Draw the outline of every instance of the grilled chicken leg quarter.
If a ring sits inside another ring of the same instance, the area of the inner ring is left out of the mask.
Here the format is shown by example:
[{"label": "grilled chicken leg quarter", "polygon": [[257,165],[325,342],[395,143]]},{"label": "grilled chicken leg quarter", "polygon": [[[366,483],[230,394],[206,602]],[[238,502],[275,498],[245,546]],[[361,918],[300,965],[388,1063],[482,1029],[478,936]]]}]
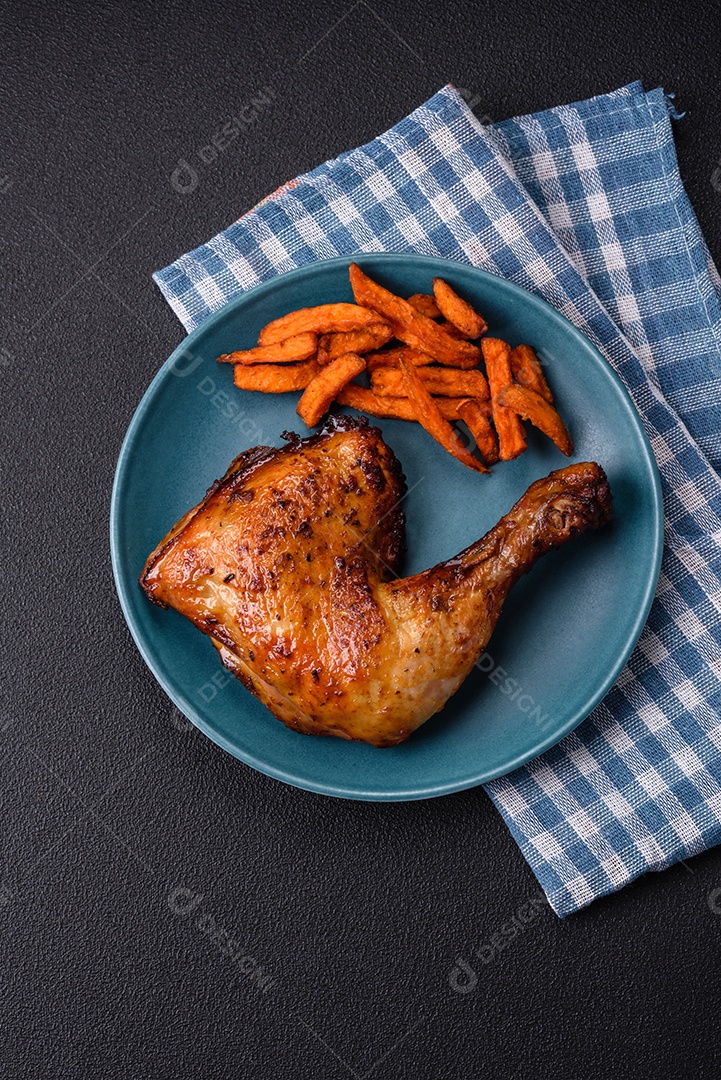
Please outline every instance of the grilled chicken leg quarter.
[{"label": "grilled chicken leg quarter", "polygon": [[287,726],[302,733],[332,735],[388,748],[405,740],[454,694],[486,647],[510,588],[545,553],[587,529],[599,527],[611,518],[610,492],[603,469],[591,462],[572,465],[536,482],[487,535],[450,560],[412,577],[397,579],[406,524],[399,502],[406,489],[400,465],[378,430],[357,419],[339,418],[321,433],[302,441],[293,435],[283,449],[260,447],[240,455],[199,504],[180,521],[149,557],[139,582],[154,603],[176,609],[212,638],[223,663]]}]

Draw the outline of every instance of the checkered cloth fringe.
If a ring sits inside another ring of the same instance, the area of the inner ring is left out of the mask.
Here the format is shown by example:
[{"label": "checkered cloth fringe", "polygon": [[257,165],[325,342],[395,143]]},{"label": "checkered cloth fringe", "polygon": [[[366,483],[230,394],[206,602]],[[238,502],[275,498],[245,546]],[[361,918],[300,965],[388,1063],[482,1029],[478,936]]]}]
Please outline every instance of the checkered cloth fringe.
[{"label": "checkered cloth fringe", "polygon": [[623,380],[645,424],[660,469],[665,505],[665,549],[659,586],[645,631],[617,684],[587,720],[550,752],[486,787],[559,916],[572,912],[650,870],[659,870],[721,842],[721,478],[721,319],[719,279],[679,177],[665,94],[633,84],[605,96],[482,127],[453,87],[446,87],[385,134],[291,182],[212,240],[153,276],[188,331],[236,295],[273,276],[320,259],[362,251],[409,251],[467,262],[511,280],[551,302],[597,346]]}]

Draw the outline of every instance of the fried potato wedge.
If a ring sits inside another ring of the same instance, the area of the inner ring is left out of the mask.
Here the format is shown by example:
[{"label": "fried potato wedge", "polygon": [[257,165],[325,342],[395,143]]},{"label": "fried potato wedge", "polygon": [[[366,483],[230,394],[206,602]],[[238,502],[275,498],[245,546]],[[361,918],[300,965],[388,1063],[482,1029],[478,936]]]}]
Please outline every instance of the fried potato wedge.
[{"label": "fried potato wedge", "polygon": [[[451,397],[473,397],[483,400],[489,399],[489,390],[487,382],[483,374],[475,369],[467,371],[423,366],[418,369],[419,377],[430,394]],[[400,366],[404,358],[400,358],[398,367],[376,367],[371,374],[371,389],[380,396],[404,396],[405,379]]]},{"label": "fried potato wedge", "polygon": [[296,411],[309,428],[315,427],[329,409],[338,392],[356,376],[365,370],[365,361],[355,353],[348,353],[333,360],[326,366],[321,368],[307,386],[297,405]]},{"label": "fried potato wedge", "polygon": [[378,312],[350,303],[334,303],[299,309],[291,312],[267,324],[260,332],[258,342],[260,346],[275,344],[290,337],[309,332],[320,334],[351,331],[366,328],[379,322]]},{"label": "fried potato wedge", "polygon": [[[336,400],[339,404],[348,406],[378,418],[392,418],[418,422],[416,409],[407,397],[380,397],[367,388],[351,383],[343,388],[336,396]],[[457,419],[457,410],[464,398],[435,398],[434,400],[443,417],[450,421]]]},{"label": "fried potato wedge", "polygon": [[396,337],[410,346],[427,352],[440,362],[463,368],[472,368],[478,365],[480,353],[477,347],[466,341],[457,341],[451,338],[434,322],[414,309],[407,301],[397,296],[368,277],[357,264],[352,263],[349,270],[351,284],[356,301],[362,306],[372,308],[385,320],[392,323]]},{"label": "fried potato wedge", "polygon": [[526,387],[512,384],[503,387],[498,396],[498,403],[510,409],[527,420],[551,439],[564,455],[569,456],[573,453],[573,443],[564,423],[555,408],[538,393]]},{"label": "fried potato wedge", "polygon": [[512,380],[510,361],[510,347],[505,341],[493,338],[482,338],[482,348],[490,390],[493,418],[499,442],[499,457],[502,461],[515,459],[527,448],[522,424],[516,412],[499,401],[499,394]]},{"label": "fried potato wedge", "polygon": [[489,466],[494,464],[499,460],[498,445],[498,440],[488,417],[487,407],[482,406],[475,398],[468,398],[461,401],[457,408],[457,416],[465,422],[475,441],[479,451],[485,463]]},{"label": "fried potato wedge", "polygon": [[428,318],[435,319],[439,317],[441,313],[434,297],[429,294],[418,293],[408,297],[408,302],[414,309]]},{"label": "fried potato wedge", "polygon": [[416,411],[418,421],[431,436],[453,456],[468,468],[480,472],[489,472],[488,468],[469,452],[452,426],[443,416],[435,400],[427,390],[420,376],[420,370],[401,359],[401,371],[405,378],[407,395]]},{"label": "fried potato wedge", "polygon": [[433,278],[433,292],[436,303],[442,315],[468,338],[477,338],[483,335],[487,330],[487,323],[473,308],[469,303],[459,296],[443,278]]},{"label": "fried potato wedge", "polygon": [[512,349],[510,356],[511,371],[515,382],[541,395],[549,404],[553,405],[553,396],[543,373],[542,367],[534,350],[529,345],[520,345]]},{"label": "fried potato wedge", "polygon": [[294,336],[276,344],[252,348],[248,350],[236,351],[217,357],[219,362],[249,365],[264,363],[270,364],[295,362],[307,359],[315,355],[318,348],[318,335],[311,332]]},{"label": "fried potato wedge", "polygon": [[252,390],[267,393],[281,393],[305,389],[320,369],[315,359],[312,358],[296,364],[278,365],[267,364],[247,366],[242,364],[235,364],[233,377],[236,387],[245,390]]},{"label": "fried potato wedge", "polygon": [[351,352],[360,355],[370,351],[379,349],[393,338],[394,334],[393,328],[388,323],[378,322],[365,329],[327,334],[322,335],[318,344],[318,362],[323,366],[332,360]]},{"label": "fried potato wedge", "polygon": [[434,363],[433,358],[426,353],[404,345],[401,346],[365,354],[367,369],[370,373],[379,368],[399,368],[399,358],[403,357],[415,366],[426,366]]}]

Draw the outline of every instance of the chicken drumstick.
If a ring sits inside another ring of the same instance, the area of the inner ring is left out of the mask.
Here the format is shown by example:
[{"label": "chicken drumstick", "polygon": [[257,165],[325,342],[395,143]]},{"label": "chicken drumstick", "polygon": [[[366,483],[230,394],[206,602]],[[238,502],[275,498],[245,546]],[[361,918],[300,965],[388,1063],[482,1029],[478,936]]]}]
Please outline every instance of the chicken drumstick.
[{"label": "chicken drumstick", "polygon": [[292,435],[284,449],[258,447],[239,456],[198,506],[185,515],[149,557],[139,582],[152,602],[176,609],[212,638],[223,663],[287,726],[302,733],[333,735],[385,747],[400,743],[441,708],[460,686],[487,645],[511,586],[544,554],[585,530],[599,527],[611,518],[611,493],[603,470],[595,463],[576,463],[535,482],[504,518],[482,538],[455,557],[411,578],[397,579],[404,539],[404,515],[399,503],[406,489],[400,465],[378,431],[362,420],[339,417],[322,432],[303,441]]}]

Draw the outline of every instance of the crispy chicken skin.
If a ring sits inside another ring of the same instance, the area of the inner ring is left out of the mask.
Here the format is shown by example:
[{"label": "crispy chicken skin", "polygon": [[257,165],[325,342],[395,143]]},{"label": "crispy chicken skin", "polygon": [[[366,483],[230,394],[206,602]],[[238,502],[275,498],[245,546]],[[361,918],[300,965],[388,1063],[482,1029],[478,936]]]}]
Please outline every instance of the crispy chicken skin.
[{"label": "crispy chicken skin", "polygon": [[400,743],[441,708],[462,683],[488,643],[510,588],[542,555],[587,529],[600,527],[611,518],[611,493],[603,470],[595,463],[574,464],[534,483],[506,516],[485,536],[457,556],[422,573],[403,579],[397,578],[404,540],[404,515],[399,503],[406,489],[399,463],[377,430],[362,420],[340,417],[319,434],[302,441],[293,435],[284,449],[260,447],[240,455],[202,501],[178,523],[148,559],[139,582],[152,602],[178,610],[212,639],[224,664],[288,727],[307,734],[333,735],[385,747]]}]

